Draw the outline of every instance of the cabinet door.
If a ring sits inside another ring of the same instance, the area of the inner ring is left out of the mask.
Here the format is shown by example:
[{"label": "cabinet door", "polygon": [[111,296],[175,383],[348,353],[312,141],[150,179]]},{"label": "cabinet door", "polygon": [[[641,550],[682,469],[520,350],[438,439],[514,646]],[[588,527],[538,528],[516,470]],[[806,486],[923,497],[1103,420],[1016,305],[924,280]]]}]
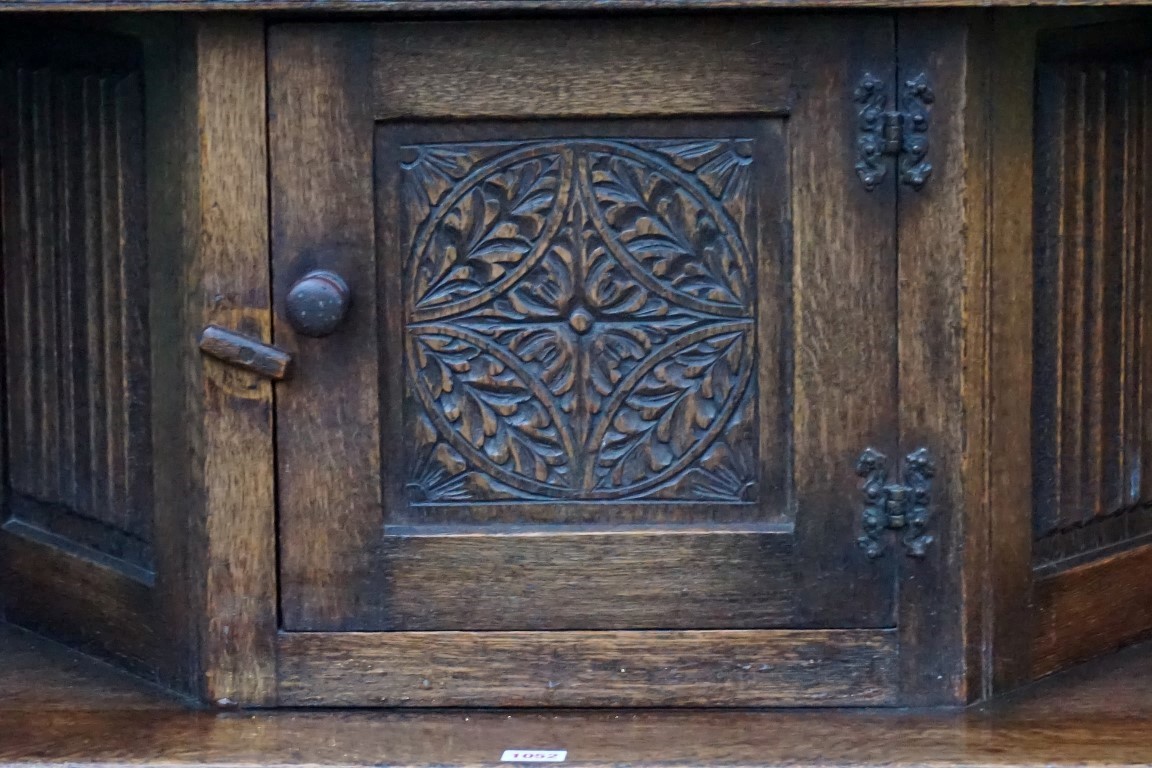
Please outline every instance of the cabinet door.
[{"label": "cabinet door", "polygon": [[[882,701],[893,642],[893,557],[870,560],[858,545],[862,499],[855,461],[868,446],[893,455],[897,428],[895,222],[891,184],[867,192],[854,171],[857,117],[852,88],[864,73],[893,80],[893,34],[888,16],[854,17],[851,22],[772,16],[280,26],[270,36],[273,261],[277,343],[293,351],[298,368],[276,394],[281,550],[282,669],[301,693],[288,701],[366,703],[709,701],[718,690],[771,690],[774,664],[711,673],[695,695],[629,698],[602,691],[518,697],[513,674],[484,683],[491,695],[460,693],[457,653],[479,668],[512,646],[536,659],[575,643],[587,673],[592,645],[642,657],[656,646],[692,656],[732,643],[754,658],[765,641],[791,638],[810,663],[843,669],[845,692]],[[323,647],[342,640],[372,647],[397,681],[409,652],[429,670],[406,696],[389,683],[375,699],[324,697],[307,681]],[[286,299],[298,280],[321,269],[347,282],[352,305],[342,325],[321,339],[302,335],[290,323]]]}]

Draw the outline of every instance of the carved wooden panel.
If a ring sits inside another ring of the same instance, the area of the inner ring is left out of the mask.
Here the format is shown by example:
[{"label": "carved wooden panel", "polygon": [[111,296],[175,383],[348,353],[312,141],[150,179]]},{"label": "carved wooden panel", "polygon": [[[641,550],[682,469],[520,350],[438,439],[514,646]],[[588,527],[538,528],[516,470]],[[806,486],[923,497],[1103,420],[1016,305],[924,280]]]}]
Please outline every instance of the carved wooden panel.
[{"label": "carved wooden panel", "polygon": [[[299,362],[292,378],[276,386],[281,628],[288,632],[542,631],[893,626],[895,557],[870,561],[859,547],[861,499],[853,462],[865,445],[892,453],[898,432],[895,193],[863,191],[845,155],[858,124],[844,98],[863,69],[891,79],[892,19],[878,17],[860,27],[784,23],[750,28],[739,19],[657,19],[591,24],[554,20],[441,25],[274,25],[269,36],[270,199],[276,338]],[[314,269],[339,273],[353,302],[341,330],[321,340],[295,333],[288,320],[290,286]],[[662,74],[681,70],[684,51],[702,47],[716,55],[683,89]],[[579,73],[556,88],[526,90],[524,83],[545,69]]]},{"label": "carved wooden panel", "polygon": [[8,471],[7,509],[23,523],[140,565],[150,560],[151,468],[148,314],[143,198],[143,123],[140,73],[122,48],[111,65],[100,67],[71,62],[66,54],[44,64],[12,62],[3,71],[3,251],[4,351]]},{"label": "carved wooden panel", "polygon": [[406,430],[415,442],[409,474],[410,503],[452,504],[511,500],[753,502],[757,491],[755,270],[749,249],[751,139],[586,139],[410,145],[403,148],[403,204],[412,236],[405,265],[405,350],[409,388],[417,402]]},{"label": "carved wooden panel", "polygon": [[1050,61],[1040,69],[1036,131],[1036,263],[1034,419],[1035,426],[1035,557],[1039,565],[1122,544],[1152,533],[1152,317],[1152,256],[1149,225],[1152,199],[1152,69],[1145,55],[1081,56]]}]

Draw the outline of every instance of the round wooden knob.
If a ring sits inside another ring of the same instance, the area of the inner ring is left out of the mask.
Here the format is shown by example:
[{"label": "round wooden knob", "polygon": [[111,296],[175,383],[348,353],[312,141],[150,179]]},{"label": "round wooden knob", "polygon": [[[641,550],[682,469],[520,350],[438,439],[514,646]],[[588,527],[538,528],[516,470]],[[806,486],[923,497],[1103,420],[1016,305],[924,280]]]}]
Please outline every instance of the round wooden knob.
[{"label": "round wooden knob", "polygon": [[321,337],[333,333],[344,319],[351,303],[351,296],[347,283],[338,275],[332,272],[320,270],[308,273],[294,284],[288,294],[286,302],[287,317],[293,328],[302,335]]}]

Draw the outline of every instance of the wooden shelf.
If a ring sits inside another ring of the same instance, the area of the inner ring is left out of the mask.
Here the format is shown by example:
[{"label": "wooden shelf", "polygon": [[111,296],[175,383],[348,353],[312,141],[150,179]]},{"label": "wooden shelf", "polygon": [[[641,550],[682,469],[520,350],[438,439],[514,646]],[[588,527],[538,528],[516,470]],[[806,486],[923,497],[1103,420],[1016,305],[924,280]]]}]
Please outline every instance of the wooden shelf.
[{"label": "wooden shelf", "polygon": [[473,766],[495,765],[506,748],[567,749],[567,766],[621,764],[636,766],[768,765],[815,766],[991,766],[1152,765],[1152,645],[1138,646],[1039,683],[985,707],[967,710],[647,711],[431,711],[427,712],[343,711],[210,712],[193,710],[155,687],[74,652],[19,631],[0,627],[0,766],[64,763],[74,766],[117,765],[212,766]]},{"label": "wooden shelf", "polygon": [[[0,723],[14,712],[58,711],[79,712],[139,711],[186,711],[187,703],[160,688],[95,659],[11,626],[0,623]],[[8,754],[6,737],[12,735],[7,728],[0,728],[0,752]]]},{"label": "wooden shelf", "polygon": [[1141,0],[0,0],[0,12],[41,11],[93,12],[110,11],[148,12],[163,11],[266,11],[312,13],[369,13],[394,12],[407,14],[444,12],[485,13],[509,11],[596,11],[757,9],[762,8],[810,9],[867,7],[874,8],[1016,7],[1027,6],[1138,6]]}]

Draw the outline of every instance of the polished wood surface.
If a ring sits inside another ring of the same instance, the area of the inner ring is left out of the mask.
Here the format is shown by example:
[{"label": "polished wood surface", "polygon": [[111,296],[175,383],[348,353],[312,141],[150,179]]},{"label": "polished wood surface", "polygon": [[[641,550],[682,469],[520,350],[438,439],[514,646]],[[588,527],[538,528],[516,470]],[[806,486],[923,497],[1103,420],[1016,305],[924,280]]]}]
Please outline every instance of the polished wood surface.
[{"label": "polished wood surface", "polygon": [[994,766],[1152,765],[1152,646],[1135,647],[1104,660],[1046,680],[985,708],[962,710],[824,710],[730,711],[580,710],[552,711],[446,710],[411,713],[348,711],[211,712],[178,710],[173,701],[136,680],[27,635],[0,628],[0,766],[67,762],[72,765],[212,765],[469,766],[496,765],[505,748],[568,749],[567,765],[687,766],[692,765],[948,766],[955,768]]},{"label": "polished wood surface", "polygon": [[169,710],[185,710],[187,703],[152,684],[132,676],[112,666],[8,624],[0,623],[0,711],[22,709],[42,711]]},{"label": "polished wood surface", "polygon": [[1007,7],[1038,6],[1069,7],[1142,5],[1144,0],[0,0],[0,12],[37,11],[260,11],[398,13],[460,12],[473,13],[508,11],[563,11],[732,9],[737,8],[898,8]]}]

